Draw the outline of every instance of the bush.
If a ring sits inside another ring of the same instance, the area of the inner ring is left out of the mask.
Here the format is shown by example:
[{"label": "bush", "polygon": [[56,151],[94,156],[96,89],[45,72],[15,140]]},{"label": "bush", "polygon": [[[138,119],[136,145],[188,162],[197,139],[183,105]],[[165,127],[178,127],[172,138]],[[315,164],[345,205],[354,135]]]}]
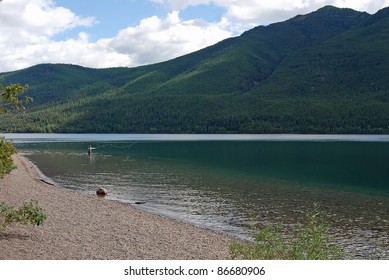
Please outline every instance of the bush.
[{"label": "bush", "polygon": [[338,246],[334,245],[328,233],[330,227],[319,221],[319,213],[316,209],[307,215],[307,222],[305,226],[299,223],[288,230],[282,223],[275,226],[267,225],[261,230],[254,233],[254,242],[241,242],[235,241],[231,242],[229,247],[230,253],[232,259],[255,259],[278,260],[321,260],[340,259],[344,258],[344,254]]},{"label": "bush", "polygon": [[12,157],[11,157],[16,151],[15,147],[9,142],[5,141],[4,138],[0,138],[0,178],[11,171],[14,167]]},{"label": "bush", "polygon": [[26,203],[21,207],[17,209],[4,203],[0,203],[0,229],[4,229],[13,223],[17,223],[37,225],[38,226],[43,224],[47,217],[44,213],[42,208],[38,206],[38,202],[34,200],[30,200],[32,201]]}]

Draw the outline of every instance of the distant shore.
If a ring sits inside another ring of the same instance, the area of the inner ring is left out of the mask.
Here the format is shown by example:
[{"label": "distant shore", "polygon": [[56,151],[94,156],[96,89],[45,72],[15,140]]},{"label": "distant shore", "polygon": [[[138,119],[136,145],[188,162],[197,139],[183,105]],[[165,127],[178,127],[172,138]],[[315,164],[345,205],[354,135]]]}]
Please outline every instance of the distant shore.
[{"label": "distant shore", "polygon": [[228,242],[232,239],[224,234],[201,228],[142,211],[130,205],[64,189],[45,183],[29,162],[23,157],[15,154],[14,161],[17,168],[0,180],[0,201],[17,207],[32,199],[37,200],[39,204],[44,210],[48,217],[44,225],[40,226],[13,225],[0,233],[0,259],[7,260],[33,260],[68,259],[79,260],[100,259],[104,260],[115,259],[149,260],[156,259],[166,260],[173,259],[177,260],[204,259],[229,259]]}]

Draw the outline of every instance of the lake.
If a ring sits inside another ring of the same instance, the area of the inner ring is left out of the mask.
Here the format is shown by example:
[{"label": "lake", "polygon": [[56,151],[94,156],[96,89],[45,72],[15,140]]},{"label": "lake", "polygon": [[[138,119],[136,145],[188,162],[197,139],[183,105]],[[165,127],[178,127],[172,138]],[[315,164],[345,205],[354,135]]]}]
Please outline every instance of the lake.
[{"label": "lake", "polygon": [[[290,225],[303,220],[306,213],[312,210],[314,203],[318,203],[322,215],[331,227],[331,231],[337,242],[354,258],[388,258],[389,216],[389,135],[169,135],[115,134],[5,134],[6,138],[12,140],[20,152],[39,168],[44,175],[61,187],[94,195],[98,186],[109,190],[108,198],[128,203],[145,202],[137,207],[147,211],[245,238],[250,238],[251,232],[250,227],[258,223],[262,225],[281,222]],[[92,155],[88,157],[87,150],[89,145],[93,146]]]}]

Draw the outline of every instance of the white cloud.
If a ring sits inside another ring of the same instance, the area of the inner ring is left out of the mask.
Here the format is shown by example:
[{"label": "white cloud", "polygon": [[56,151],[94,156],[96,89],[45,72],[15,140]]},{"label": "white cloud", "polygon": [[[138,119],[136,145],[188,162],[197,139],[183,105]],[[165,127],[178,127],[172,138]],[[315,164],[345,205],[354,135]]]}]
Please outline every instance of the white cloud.
[{"label": "white cloud", "polygon": [[148,0],[163,2],[168,5],[173,9],[185,9],[186,7],[212,3],[227,10],[223,17],[224,22],[229,26],[229,29],[235,33],[240,33],[253,27],[286,20],[298,14],[303,14],[311,12],[320,8],[326,5],[333,5],[339,7],[346,7],[361,11],[365,11],[370,13],[374,13],[378,10],[389,5],[389,0],[270,0],[183,0]]},{"label": "white cloud", "polygon": [[[38,63],[45,62],[51,62],[51,58],[57,61],[65,60],[64,53],[57,52],[58,56],[54,55],[54,49],[63,50],[57,42],[52,41],[53,36],[68,29],[80,26],[89,26],[93,24],[95,18],[83,18],[76,15],[68,9],[61,7],[57,7],[53,1],[49,0],[3,0],[0,5],[0,72],[18,69]],[[82,41],[77,39],[71,40],[66,44],[74,44]]]},{"label": "white cloud", "polygon": [[138,26],[125,29],[120,31],[116,37],[112,39],[109,45],[113,49],[119,53],[129,55],[132,59],[133,63],[137,65],[163,61],[198,50],[199,49],[213,44],[232,35],[230,32],[224,30],[217,24],[210,24],[206,22],[198,20],[184,21],[180,19],[178,10],[167,15],[166,19],[160,19],[155,16],[148,18],[142,20]]},{"label": "white cloud", "polygon": [[61,7],[56,7],[53,1],[49,0],[5,0],[1,2],[0,17],[0,28],[1,32],[0,43],[14,43],[18,44],[23,43],[29,43],[42,42],[42,40],[46,40],[52,36],[67,29],[79,26],[89,26],[93,24],[95,18],[81,18],[68,9]]},{"label": "white cloud", "polygon": [[324,6],[325,5],[333,5],[339,7],[346,7],[362,11],[366,11],[371,13],[375,13],[379,9],[389,5],[389,0],[270,0],[272,1],[266,0],[150,0],[148,1],[159,3],[164,3],[176,10],[179,9],[184,9],[190,6],[204,5],[212,3],[220,7],[226,8],[235,7],[243,7],[246,9],[250,9],[254,11],[267,10],[293,10],[306,9]]},{"label": "white cloud", "polygon": [[29,66],[42,63],[69,63],[92,67],[101,68],[119,66],[126,66],[131,64],[129,57],[111,50],[109,50],[109,40],[101,40],[95,43],[88,42],[88,35],[84,33],[80,33],[78,38],[59,42],[51,41],[18,46],[11,49],[8,48],[3,50],[3,53],[1,59],[0,72],[7,71],[29,67]]},{"label": "white cloud", "polygon": [[365,11],[370,13],[374,13],[378,10],[384,7],[389,6],[389,0],[357,0],[359,1],[351,0],[334,0],[329,2],[333,2],[334,3],[332,4],[338,7],[344,7],[351,8],[356,10]]}]

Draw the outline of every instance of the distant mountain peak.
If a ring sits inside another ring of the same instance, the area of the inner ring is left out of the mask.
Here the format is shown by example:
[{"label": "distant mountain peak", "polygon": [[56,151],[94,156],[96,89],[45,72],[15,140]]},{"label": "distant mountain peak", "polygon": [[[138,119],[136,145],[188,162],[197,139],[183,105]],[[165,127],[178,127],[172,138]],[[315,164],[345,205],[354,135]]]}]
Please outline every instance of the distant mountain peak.
[{"label": "distant mountain peak", "polygon": [[365,27],[366,26],[377,23],[378,22],[385,19],[389,18],[389,6],[378,11],[367,20],[364,23]]}]

